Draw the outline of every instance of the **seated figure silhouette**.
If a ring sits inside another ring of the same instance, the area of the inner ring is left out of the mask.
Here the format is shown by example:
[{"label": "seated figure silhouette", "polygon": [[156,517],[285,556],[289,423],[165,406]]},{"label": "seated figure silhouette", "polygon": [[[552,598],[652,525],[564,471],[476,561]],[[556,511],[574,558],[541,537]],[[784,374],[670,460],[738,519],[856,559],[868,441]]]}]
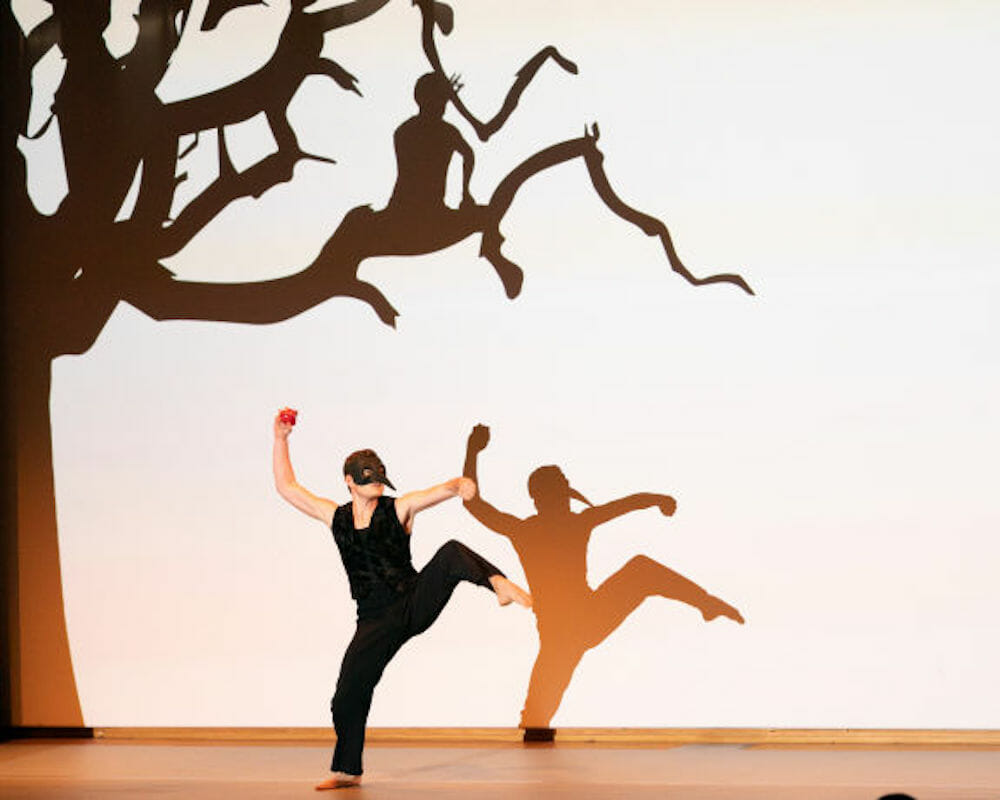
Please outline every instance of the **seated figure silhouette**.
[{"label": "seated figure silhouette", "polygon": [[406,215],[439,217],[443,214],[446,219],[451,210],[445,204],[447,170],[452,158],[457,153],[463,160],[461,207],[474,205],[469,189],[474,163],[474,154],[471,147],[455,127],[443,119],[451,93],[451,86],[436,73],[427,73],[418,78],[414,87],[414,97],[419,112],[402,123],[394,133],[394,144],[397,160],[397,179],[387,208]]},{"label": "seated figure silhouette", "polygon": [[[335,271],[341,277],[343,293],[367,301],[384,322],[393,326],[397,312],[379,290],[357,278],[357,269],[363,259],[374,256],[427,254],[446,248],[483,229],[488,217],[487,208],[476,203],[469,190],[474,166],[474,152],[458,130],[443,118],[453,91],[450,81],[437,72],[423,74],[415,83],[414,94],[419,112],[402,123],[393,134],[398,176],[391,197],[385,209],[375,211],[370,205],[358,206],[348,212],[311,267]],[[501,256],[498,247],[495,253],[483,253],[496,269],[510,298],[520,291],[522,271]],[[462,199],[459,208],[451,208],[444,203],[449,164],[456,155],[462,159]]]},{"label": "seated figure silhouette", "polygon": [[[706,622],[723,615],[743,625],[744,619],[738,610],[682,575],[644,555],[633,558],[594,590],[587,584],[587,547],[593,528],[631,511],[655,506],[668,517],[677,509],[675,499],[664,494],[638,493],[596,507],[572,487],[558,466],[541,466],[528,478],[528,489],[538,513],[524,520],[498,510],[478,495],[464,505],[485,527],[508,538],[518,554],[533,596],[540,647],[531,675],[520,724],[523,729],[548,728],[582,656],[603,641],[648,597],[661,596],[698,608]],[[468,438],[464,475],[477,481],[477,458],[489,441],[489,427],[476,425]],[[572,511],[570,503],[575,499],[589,506],[581,512]]]}]

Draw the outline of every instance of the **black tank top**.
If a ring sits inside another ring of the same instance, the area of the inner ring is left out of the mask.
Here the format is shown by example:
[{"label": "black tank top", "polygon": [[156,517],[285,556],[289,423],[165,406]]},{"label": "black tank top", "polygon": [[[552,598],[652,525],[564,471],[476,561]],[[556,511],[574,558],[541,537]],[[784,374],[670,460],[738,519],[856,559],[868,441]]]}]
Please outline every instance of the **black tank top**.
[{"label": "black tank top", "polygon": [[352,597],[357,601],[359,616],[364,616],[390,605],[409,589],[417,573],[412,564],[410,549],[410,537],[399,520],[395,508],[395,497],[381,496],[378,501],[367,528],[359,530],[354,527],[352,502],[336,508],[331,528],[349,579]]}]

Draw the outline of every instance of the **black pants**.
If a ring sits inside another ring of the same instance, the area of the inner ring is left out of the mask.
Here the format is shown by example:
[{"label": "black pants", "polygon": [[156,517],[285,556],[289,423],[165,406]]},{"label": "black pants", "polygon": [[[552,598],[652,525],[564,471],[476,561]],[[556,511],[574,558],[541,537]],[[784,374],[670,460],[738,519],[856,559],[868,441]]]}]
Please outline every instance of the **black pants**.
[{"label": "black pants", "polygon": [[377,617],[358,620],[356,632],[345,653],[331,709],[337,739],[331,769],[354,775],[362,774],[362,756],[366,723],[374,690],[387,664],[405,642],[428,629],[441,613],[458,583],[464,580],[492,589],[489,578],[503,573],[469,548],[452,539],[444,544],[420,572],[410,590]]}]

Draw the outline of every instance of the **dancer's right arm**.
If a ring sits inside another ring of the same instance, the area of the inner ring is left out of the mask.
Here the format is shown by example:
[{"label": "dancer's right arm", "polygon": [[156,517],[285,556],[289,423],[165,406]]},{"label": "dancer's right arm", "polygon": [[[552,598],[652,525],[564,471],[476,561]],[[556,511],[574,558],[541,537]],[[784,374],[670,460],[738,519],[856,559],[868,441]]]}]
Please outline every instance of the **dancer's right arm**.
[{"label": "dancer's right arm", "polygon": [[655,506],[659,508],[662,514],[666,516],[672,516],[676,510],[677,504],[675,499],[668,495],[652,493],[636,493],[607,503],[584,510],[580,513],[592,526],[600,525],[626,513]]},{"label": "dancer's right arm", "polygon": [[[500,511],[480,497],[478,491],[472,498],[464,502],[465,508],[484,526],[495,532],[509,537],[514,535],[522,520],[513,515]],[[463,475],[475,481],[478,488],[477,471],[477,455],[489,444],[489,427],[478,423],[473,429],[468,440],[466,457]]]},{"label": "dancer's right arm", "polygon": [[323,522],[328,528],[332,523],[334,514],[338,505],[331,500],[315,495],[297,483],[289,456],[288,437],[294,426],[281,420],[280,415],[275,417],[272,463],[276,489],[283,498],[296,508],[310,516]]}]

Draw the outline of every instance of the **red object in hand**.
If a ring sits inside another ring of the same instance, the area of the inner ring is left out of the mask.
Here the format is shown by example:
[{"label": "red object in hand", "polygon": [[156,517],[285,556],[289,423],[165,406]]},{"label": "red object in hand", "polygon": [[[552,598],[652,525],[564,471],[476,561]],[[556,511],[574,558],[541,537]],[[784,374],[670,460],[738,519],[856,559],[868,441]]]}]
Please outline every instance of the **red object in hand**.
[{"label": "red object in hand", "polygon": [[285,408],[280,410],[279,415],[279,420],[284,423],[295,426],[298,411],[290,408]]}]

